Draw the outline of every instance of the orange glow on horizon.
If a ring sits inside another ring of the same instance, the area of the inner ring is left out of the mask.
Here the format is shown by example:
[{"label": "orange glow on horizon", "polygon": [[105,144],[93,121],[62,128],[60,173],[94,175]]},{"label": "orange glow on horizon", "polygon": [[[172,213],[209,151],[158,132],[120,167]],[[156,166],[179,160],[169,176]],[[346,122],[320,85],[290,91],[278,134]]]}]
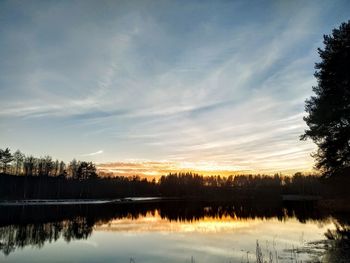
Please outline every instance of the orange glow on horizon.
[{"label": "orange glow on horizon", "polygon": [[153,213],[149,212],[144,216],[135,219],[130,218],[116,219],[111,221],[107,224],[100,224],[95,227],[98,230],[110,231],[141,232],[155,231],[160,232],[187,232],[215,233],[248,228],[260,223],[262,220],[254,219],[245,219],[233,218],[228,216],[218,217],[206,217],[193,221],[178,221],[162,218],[157,209]]},{"label": "orange glow on horizon", "polygon": [[[102,163],[97,165],[97,168],[100,173],[105,176],[139,176],[143,178],[153,179],[153,178],[157,179],[163,175],[166,175],[170,173],[184,173],[189,172],[207,176],[215,175],[226,176],[242,174],[263,174],[272,175],[277,173],[281,173],[284,175],[292,175],[297,172],[310,173],[316,173],[311,169],[302,169],[304,170],[289,168],[291,169],[253,169],[249,167],[237,166],[225,163],[211,162],[182,162],[160,161],[159,162],[153,161],[132,161],[128,162],[120,162]],[[311,163],[309,167],[313,167]]]},{"label": "orange glow on horizon", "polygon": [[[176,232],[181,233],[201,233],[208,234],[219,233],[253,231],[260,228],[261,224],[270,225],[270,229],[275,229],[278,225],[282,228],[286,226],[285,223],[276,218],[265,219],[253,218],[242,218],[226,216],[216,217],[204,216],[206,217],[194,220],[170,220],[166,218],[162,218],[158,210],[155,210],[137,218],[132,218],[131,216],[120,219],[115,219],[107,223],[102,222],[95,225],[95,229],[101,231],[124,232],[140,233],[145,232],[153,232],[172,233]],[[300,227],[300,223],[297,219],[286,215],[285,220],[289,221],[288,228],[293,228],[293,226],[299,229]],[[330,218],[322,223],[322,227],[326,228],[330,228],[333,226]]]}]

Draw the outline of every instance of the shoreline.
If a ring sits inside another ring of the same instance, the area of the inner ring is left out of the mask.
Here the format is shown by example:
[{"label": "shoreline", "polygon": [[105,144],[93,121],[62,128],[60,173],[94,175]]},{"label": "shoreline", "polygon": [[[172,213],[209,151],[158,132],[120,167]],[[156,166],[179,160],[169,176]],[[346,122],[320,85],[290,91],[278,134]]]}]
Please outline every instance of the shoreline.
[{"label": "shoreline", "polygon": [[108,199],[36,199],[14,200],[0,200],[0,207],[5,206],[39,206],[60,205],[93,205],[116,204],[139,203],[159,202],[162,201],[183,200],[180,198],[154,197],[124,197],[126,198]]}]

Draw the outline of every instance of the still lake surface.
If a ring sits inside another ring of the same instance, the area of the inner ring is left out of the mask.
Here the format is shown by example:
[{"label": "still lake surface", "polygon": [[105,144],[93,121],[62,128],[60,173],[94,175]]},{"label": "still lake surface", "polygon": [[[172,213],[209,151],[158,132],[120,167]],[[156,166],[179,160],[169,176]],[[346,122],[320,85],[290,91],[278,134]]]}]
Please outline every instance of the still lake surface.
[{"label": "still lake surface", "polygon": [[226,263],[257,262],[257,253],[268,262],[318,262],[349,262],[345,251],[337,250],[337,244],[327,242],[336,236],[337,229],[346,227],[347,216],[326,214],[316,209],[312,203],[284,204],[277,204],[249,202],[231,203],[185,202],[167,202],[137,203],[126,204],[94,205],[0,206],[0,262],[125,262],[150,263],[167,262]]}]

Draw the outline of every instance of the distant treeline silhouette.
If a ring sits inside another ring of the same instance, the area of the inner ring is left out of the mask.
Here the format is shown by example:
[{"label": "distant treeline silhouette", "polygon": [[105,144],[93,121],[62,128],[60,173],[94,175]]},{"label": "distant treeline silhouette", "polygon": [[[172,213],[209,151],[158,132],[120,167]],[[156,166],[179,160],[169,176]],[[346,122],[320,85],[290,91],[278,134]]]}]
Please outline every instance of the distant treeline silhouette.
[{"label": "distant treeline silhouette", "polygon": [[317,176],[298,173],[291,177],[278,174],[273,176],[265,175],[238,175],[225,177],[219,176],[204,176],[192,173],[172,173],[162,177],[158,180],[149,181],[138,176],[126,177],[102,177],[98,175],[95,165],[91,162],[73,160],[67,164],[59,160],[53,161],[52,157],[48,156],[41,158],[36,158],[32,156],[26,156],[18,150],[13,155],[8,148],[1,150],[0,199],[51,199],[74,198],[113,198],[143,196],[156,196],[190,198],[202,198],[211,200],[226,199],[252,199],[261,197],[280,200],[283,194],[321,195],[325,193],[324,185]]},{"label": "distant treeline silhouette", "polygon": [[49,155],[42,157],[38,158],[31,155],[26,155],[19,150],[12,154],[9,148],[4,149],[6,150],[0,149],[0,161],[1,169],[2,173],[6,174],[17,175],[22,175],[30,177],[34,176],[43,177],[50,177],[48,176],[65,178],[69,177],[73,179],[81,180],[95,178],[97,177],[96,168],[95,164],[91,162],[73,160],[67,164],[63,161],[55,160]]}]

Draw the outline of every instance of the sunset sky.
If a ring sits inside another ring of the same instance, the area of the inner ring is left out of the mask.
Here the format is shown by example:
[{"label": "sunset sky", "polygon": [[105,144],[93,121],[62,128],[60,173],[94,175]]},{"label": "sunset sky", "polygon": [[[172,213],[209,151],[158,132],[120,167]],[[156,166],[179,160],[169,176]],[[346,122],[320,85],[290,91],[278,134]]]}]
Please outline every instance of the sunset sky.
[{"label": "sunset sky", "polygon": [[172,171],[194,171],[207,174],[228,174],[236,172],[292,173],[296,171],[311,171],[313,163],[310,153],[316,149],[312,142],[298,141],[306,126],[303,121],[305,99],[312,94],[314,63],[318,61],[317,47],[322,47],[322,36],[350,18],[350,1],[153,1],[0,1],[0,148],[20,149],[27,154],[42,156],[47,154],[65,161],[75,158],[99,163],[100,169],[122,175],[135,174],[155,176]]}]

